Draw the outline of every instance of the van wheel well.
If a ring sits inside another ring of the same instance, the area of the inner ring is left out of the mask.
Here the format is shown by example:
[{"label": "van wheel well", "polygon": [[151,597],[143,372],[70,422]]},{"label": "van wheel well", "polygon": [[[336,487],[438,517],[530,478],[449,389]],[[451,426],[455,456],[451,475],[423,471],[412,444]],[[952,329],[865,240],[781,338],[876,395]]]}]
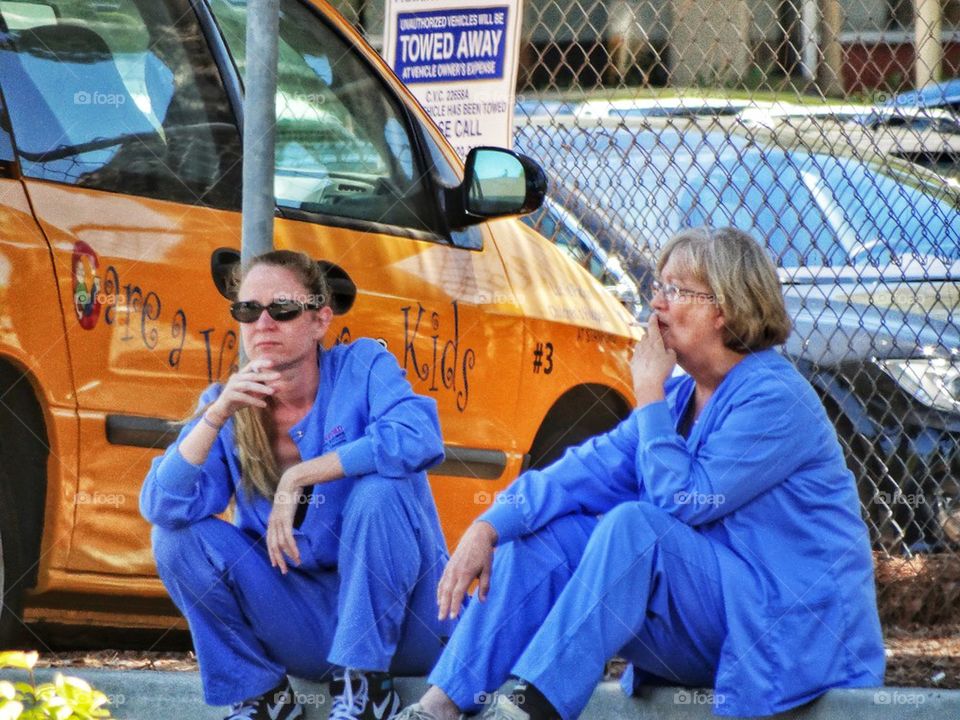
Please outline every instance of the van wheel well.
[{"label": "van wheel well", "polygon": [[597,384],[586,384],[570,389],[556,401],[547,414],[533,442],[530,453],[530,467],[536,469],[545,467],[558,459],[568,447],[577,445],[596,435],[610,430],[630,414],[631,406],[619,393],[609,387]]},{"label": "van wheel well", "polygon": [[42,410],[28,375],[21,368],[0,359],[0,566],[0,589],[3,604],[0,608],[0,648],[15,640],[21,629],[20,616],[24,591],[36,584],[43,524],[47,482],[46,467],[49,450],[47,430]]}]

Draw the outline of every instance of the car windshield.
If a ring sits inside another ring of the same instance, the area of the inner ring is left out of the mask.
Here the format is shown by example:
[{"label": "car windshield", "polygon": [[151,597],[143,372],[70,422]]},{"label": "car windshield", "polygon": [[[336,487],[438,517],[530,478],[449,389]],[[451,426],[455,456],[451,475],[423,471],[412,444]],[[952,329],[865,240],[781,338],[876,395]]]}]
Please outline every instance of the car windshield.
[{"label": "car windshield", "polygon": [[764,239],[782,267],[882,267],[911,258],[927,264],[934,259],[948,265],[960,261],[958,195],[944,183],[930,181],[921,169],[905,164],[875,164],[848,157],[761,146],[735,134],[665,131],[653,132],[621,127],[560,130],[539,129],[517,136],[521,151],[553,160],[551,172],[570,179],[579,191],[618,218],[641,247],[655,249],[680,228],[701,225],[741,227]]},{"label": "car windshield", "polygon": [[906,181],[910,178],[895,178],[859,160],[824,155],[753,149],[742,155],[734,165],[722,158],[701,181],[689,183],[679,203],[684,225],[733,225],[749,229],[765,239],[783,267],[861,265],[884,266],[904,257],[935,258],[946,263],[958,261],[956,229],[960,220],[952,197]]},{"label": "car windshield", "polygon": [[884,168],[851,158],[767,149],[751,149],[733,163],[723,156],[701,182],[690,183],[680,203],[686,225],[732,225],[749,229],[765,239],[783,267],[862,265],[881,267],[909,257],[923,260],[936,259],[948,264],[960,259],[956,233],[960,223],[954,196],[923,185],[915,176],[887,174]]}]

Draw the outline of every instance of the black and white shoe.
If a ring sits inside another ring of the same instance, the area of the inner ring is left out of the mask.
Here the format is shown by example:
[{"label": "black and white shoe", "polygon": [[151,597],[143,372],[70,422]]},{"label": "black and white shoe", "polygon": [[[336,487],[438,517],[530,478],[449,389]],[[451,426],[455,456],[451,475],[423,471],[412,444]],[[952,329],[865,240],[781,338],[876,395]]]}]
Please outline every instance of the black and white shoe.
[{"label": "black and white shoe", "polygon": [[231,713],[225,720],[295,720],[303,716],[303,707],[298,703],[289,679],[285,678],[276,688],[263,694],[232,706]]},{"label": "black and white shoe", "polygon": [[503,685],[501,690],[495,693],[493,700],[481,713],[478,720],[561,720],[560,716],[546,697],[533,684],[518,678]]},{"label": "black and white shoe", "polygon": [[401,699],[393,684],[393,679],[389,674],[380,672],[362,672],[348,668],[341,673],[336,674],[330,684],[330,693],[333,699],[328,720],[394,720],[401,707]]}]

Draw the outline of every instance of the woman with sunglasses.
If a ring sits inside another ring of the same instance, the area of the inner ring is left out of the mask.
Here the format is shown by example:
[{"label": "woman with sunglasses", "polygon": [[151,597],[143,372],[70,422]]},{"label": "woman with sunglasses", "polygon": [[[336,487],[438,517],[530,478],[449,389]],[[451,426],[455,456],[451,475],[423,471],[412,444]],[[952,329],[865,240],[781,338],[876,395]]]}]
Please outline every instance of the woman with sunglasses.
[{"label": "woman with sunglasses", "polygon": [[618,654],[633,663],[623,682],[629,692],[641,685],[683,685],[714,688],[708,697],[717,715],[752,716],[776,714],[809,701],[830,688],[876,686],[883,682],[884,652],[875,599],[872,558],[855,486],[833,428],[814,390],[774,348],[786,340],[790,326],[775,268],[759,244],[738,229],[684,230],[667,244],[661,255],[649,331],[636,346],[632,366],[637,409],[620,426],[569,451],[546,470],[525,472],[465,533],[446,568],[438,590],[440,615],[455,617],[472,582],[478,580],[480,603],[470,603],[430,677],[431,686],[420,702],[402,711],[401,720],[451,720],[478,707],[478,698],[493,697],[481,720],[571,720],[585,707],[609,657]]},{"label": "woman with sunglasses", "polygon": [[[154,525],[153,544],[159,576],[190,625],[207,703],[233,706],[229,719],[291,720],[303,714],[287,675],[316,680],[333,675],[331,718],[391,718],[400,706],[391,673],[418,674],[429,670],[451,625],[436,618],[435,588],[448,556],[424,470],[443,460],[443,450],[435,401],[415,394],[393,356],[372,339],[321,348],[332,318],[324,275],[316,263],[301,253],[277,250],[255,258],[244,271],[230,312],[237,321],[248,364],[201,394],[198,411],[163,455],[154,461],[141,493],[141,512]],[[233,524],[217,518],[234,502]]]}]

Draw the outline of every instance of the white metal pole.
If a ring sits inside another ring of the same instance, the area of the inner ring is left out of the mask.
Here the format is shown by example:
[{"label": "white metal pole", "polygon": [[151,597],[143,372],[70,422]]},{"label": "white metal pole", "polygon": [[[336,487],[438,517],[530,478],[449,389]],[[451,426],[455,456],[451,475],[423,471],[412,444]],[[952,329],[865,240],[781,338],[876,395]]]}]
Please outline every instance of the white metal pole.
[{"label": "white metal pole", "polygon": [[279,20],[279,0],[248,0],[246,44],[245,95],[243,113],[243,165],[241,258],[245,262],[254,256],[273,250],[275,148],[276,102]]},{"label": "white metal pole", "polygon": [[942,58],[941,36],[942,32],[942,10],[940,0],[916,0],[915,13],[915,80],[917,89],[939,80]]},{"label": "white metal pole", "polygon": [[820,37],[819,20],[820,14],[817,0],[803,0],[801,7],[801,41],[802,73],[805,78],[809,80],[815,79],[819,62],[819,53]]}]

